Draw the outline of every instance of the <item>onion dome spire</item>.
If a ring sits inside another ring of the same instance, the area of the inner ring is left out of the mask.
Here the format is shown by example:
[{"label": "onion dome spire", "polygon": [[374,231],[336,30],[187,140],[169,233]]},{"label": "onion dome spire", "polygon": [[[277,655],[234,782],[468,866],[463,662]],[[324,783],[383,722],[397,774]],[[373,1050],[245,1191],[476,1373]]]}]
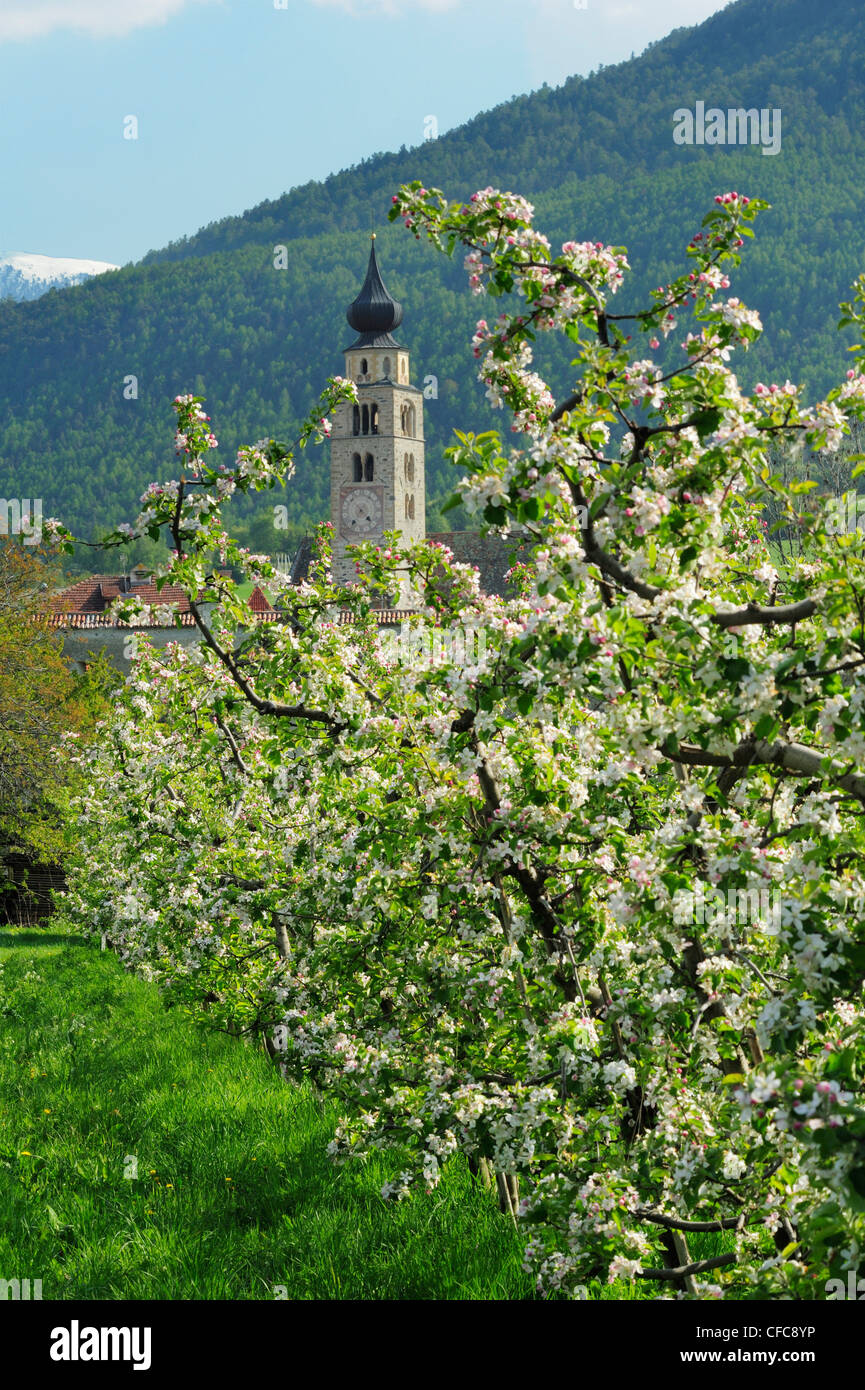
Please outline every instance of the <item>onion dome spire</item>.
[{"label": "onion dome spire", "polygon": [[403,316],[402,305],[389,294],[383,282],[376,257],[375,238],[373,233],[366,277],[359,294],[348,308],[346,317],[350,326],[360,334],[356,341],[349,346],[353,349],[364,347],[388,347],[395,348],[400,346],[391,335],[392,330],[401,324]]}]

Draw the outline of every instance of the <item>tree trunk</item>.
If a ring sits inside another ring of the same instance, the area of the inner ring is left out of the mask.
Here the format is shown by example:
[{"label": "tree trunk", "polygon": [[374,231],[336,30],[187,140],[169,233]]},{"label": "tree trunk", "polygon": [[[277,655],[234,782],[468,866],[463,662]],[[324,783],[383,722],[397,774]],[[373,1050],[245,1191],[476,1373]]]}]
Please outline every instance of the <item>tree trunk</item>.
[{"label": "tree trunk", "polygon": [[519,1204],[519,1180],[517,1176],[496,1171],[496,1180],[500,1210],[507,1215],[516,1223]]},{"label": "tree trunk", "polygon": [[[673,1270],[693,1263],[686,1237],[680,1232],[670,1229],[665,1229],[662,1236],[662,1242],[664,1249],[664,1264],[668,1268]],[[686,1275],[682,1278],[675,1281],[676,1286],[684,1291],[691,1297],[697,1297],[698,1293],[695,1281],[692,1275]]]}]

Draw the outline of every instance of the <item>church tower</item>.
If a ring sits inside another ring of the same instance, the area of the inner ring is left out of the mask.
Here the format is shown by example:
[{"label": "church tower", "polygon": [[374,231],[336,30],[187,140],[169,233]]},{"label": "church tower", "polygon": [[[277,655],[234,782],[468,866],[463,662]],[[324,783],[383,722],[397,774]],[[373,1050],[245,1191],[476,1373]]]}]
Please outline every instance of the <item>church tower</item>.
[{"label": "church tower", "polygon": [[345,376],[356,384],[359,404],[344,402],[334,411],[331,439],[331,519],[333,527],[333,578],[338,585],[356,582],[355,562],[346,553],[346,545],[364,542],[380,543],[385,530],[399,531],[405,544],[425,537],[425,495],[422,391],[410,384],[409,352],[391,335],[403,318],[402,306],[390,296],[380,276],[374,234],[364,286],[347,311],[347,321],[358,335],[345,351]]}]

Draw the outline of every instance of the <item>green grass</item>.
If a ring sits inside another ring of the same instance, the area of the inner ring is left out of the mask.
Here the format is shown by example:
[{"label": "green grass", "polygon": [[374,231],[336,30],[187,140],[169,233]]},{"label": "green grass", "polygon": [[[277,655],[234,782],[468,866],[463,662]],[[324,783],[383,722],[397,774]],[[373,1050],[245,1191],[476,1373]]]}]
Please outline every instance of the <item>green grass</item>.
[{"label": "green grass", "polygon": [[459,1161],[451,1164],[439,1189],[391,1207],[382,1201],[379,1188],[400,1166],[393,1156],[336,1168],[325,1155],[334,1115],[310,1090],[286,1085],[263,1053],[227,1036],[202,1032],[178,1011],[166,1012],[153,986],[128,974],[110,953],[102,954],[55,922],[46,929],[8,929],[0,934],[0,1277],[42,1279],[44,1299],[273,1299],[282,1285],[290,1299],[520,1299],[532,1296],[532,1280],[521,1270],[522,1238]]},{"label": "green grass", "polygon": [[[383,1202],[379,1189],[403,1167],[393,1154],[337,1168],[325,1155],[336,1113],[309,1088],[287,1085],[263,1052],[234,1038],[202,1031],[179,1011],[166,1011],[154,986],[127,973],[111,952],[100,953],[57,919],[48,927],[0,930],[0,1278],[42,1279],[44,1299],[450,1299],[532,1299],[534,1283],[521,1267],[524,1238],[471,1176],[461,1157],[450,1161],[438,1190],[395,1205]],[[637,1282],[589,1285],[590,1299],[651,1299],[669,1292],[667,1286]],[[732,1247],[727,1234],[693,1237],[691,1257],[702,1260]]]}]

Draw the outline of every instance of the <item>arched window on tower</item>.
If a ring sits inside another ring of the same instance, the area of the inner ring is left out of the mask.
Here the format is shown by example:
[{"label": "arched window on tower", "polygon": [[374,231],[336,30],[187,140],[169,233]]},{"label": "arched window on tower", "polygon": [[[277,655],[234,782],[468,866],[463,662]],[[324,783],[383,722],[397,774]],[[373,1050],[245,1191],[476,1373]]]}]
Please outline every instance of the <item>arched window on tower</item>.
[{"label": "arched window on tower", "polygon": [[368,364],[367,359],[363,358],[360,363],[360,371],[363,376],[366,376],[368,372]]},{"label": "arched window on tower", "polygon": [[363,480],[363,467],[360,453],[355,452],[353,455],[353,473],[355,482],[359,482]]},{"label": "arched window on tower", "polygon": [[368,404],[363,404],[361,411],[361,418],[362,422],[361,427],[362,434],[367,435],[369,432],[369,408]]},{"label": "arched window on tower", "polygon": [[386,379],[390,379],[391,367],[391,360],[389,356],[386,356],[383,361],[383,374]]},{"label": "arched window on tower", "polygon": [[372,454],[367,454],[365,460],[364,475],[365,481],[372,482],[374,477],[374,462]]},{"label": "arched window on tower", "polygon": [[370,407],[370,431],[373,435],[378,433],[378,407],[376,403],[372,403]]},{"label": "arched window on tower", "polygon": [[408,519],[413,520],[415,515],[414,496],[413,494],[405,496],[405,518]]},{"label": "arched window on tower", "polygon": [[356,403],[353,407],[353,434],[356,436],[360,434],[360,407]]},{"label": "arched window on tower", "polygon": [[415,430],[415,406],[408,404],[403,407],[404,416],[403,433],[414,438]]},{"label": "arched window on tower", "polygon": [[406,453],[404,457],[404,474],[406,482],[410,483],[414,483],[414,456],[410,453]]}]

